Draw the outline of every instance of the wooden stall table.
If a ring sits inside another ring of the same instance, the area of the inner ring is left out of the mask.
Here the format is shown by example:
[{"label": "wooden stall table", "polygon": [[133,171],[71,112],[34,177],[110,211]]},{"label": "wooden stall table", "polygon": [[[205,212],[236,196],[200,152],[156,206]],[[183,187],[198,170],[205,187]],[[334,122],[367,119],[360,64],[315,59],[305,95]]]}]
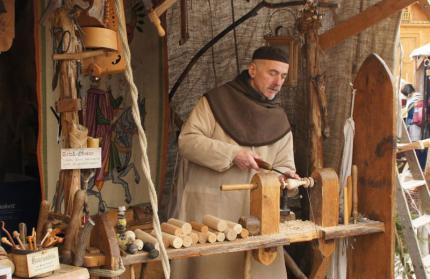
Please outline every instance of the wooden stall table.
[{"label": "wooden stall table", "polygon": [[[251,236],[246,239],[239,239],[232,241],[217,242],[215,243],[197,244],[188,248],[182,248],[178,249],[168,248],[167,252],[169,259],[187,258],[192,257],[236,252],[287,245],[293,243],[309,241],[317,239],[328,240],[345,237],[354,237],[358,236],[384,232],[384,223],[371,220],[355,224],[343,225],[322,228],[309,221],[294,220],[285,222],[280,224],[280,233],[276,234],[268,235]],[[139,252],[139,253],[122,257],[124,266],[160,260],[160,257],[153,259],[149,259],[146,252]]]}]

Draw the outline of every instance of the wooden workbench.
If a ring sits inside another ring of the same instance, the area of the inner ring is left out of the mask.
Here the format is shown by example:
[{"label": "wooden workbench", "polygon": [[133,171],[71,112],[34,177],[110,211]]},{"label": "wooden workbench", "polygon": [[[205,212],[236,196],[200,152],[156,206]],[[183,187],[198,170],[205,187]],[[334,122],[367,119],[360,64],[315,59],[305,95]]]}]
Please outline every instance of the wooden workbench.
[{"label": "wooden workbench", "polygon": [[[290,221],[280,224],[280,233],[271,235],[257,236],[250,237],[246,239],[238,239],[234,241],[228,241],[212,243],[200,244],[195,245],[188,248],[174,249],[170,248],[166,250],[170,259],[185,258],[243,251],[271,247],[286,245],[293,243],[309,241],[321,238],[326,240],[345,237],[350,237],[370,234],[384,232],[384,223],[376,221],[369,221],[361,222],[357,224],[343,225],[322,228],[309,221],[303,221],[298,220],[294,221]],[[160,258],[152,259],[148,259],[146,252],[140,252],[136,254],[124,256],[123,259],[124,265],[128,265],[160,260]]]}]

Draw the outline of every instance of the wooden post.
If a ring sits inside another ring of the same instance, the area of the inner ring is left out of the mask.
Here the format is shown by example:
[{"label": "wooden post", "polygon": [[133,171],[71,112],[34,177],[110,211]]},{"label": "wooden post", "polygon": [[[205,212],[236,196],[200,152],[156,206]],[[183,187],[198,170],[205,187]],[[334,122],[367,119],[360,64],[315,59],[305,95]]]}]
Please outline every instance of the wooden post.
[{"label": "wooden post", "polygon": [[[53,26],[61,28],[62,32],[56,40],[62,44],[59,48],[63,49],[66,53],[72,53],[80,51],[80,45],[77,38],[76,39],[74,24],[68,14],[68,10],[65,8],[60,8],[55,13]],[[76,61],[68,60],[69,61],[56,62],[60,64],[58,76],[60,93],[59,102],[71,99],[77,99],[76,79],[77,67]],[[75,192],[80,189],[80,170],[61,170],[59,177],[59,185],[64,194],[64,202],[65,214],[71,216],[73,209],[73,199]],[[61,111],[60,118],[62,129],[61,133],[62,147],[65,148],[70,148],[70,138],[69,134],[73,125],[78,126],[79,122],[79,119],[77,111],[67,111],[62,113]],[[57,199],[61,199],[61,195],[57,195]],[[56,208],[56,211],[59,212],[60,208]],[[55,204],[61,204],[58,200]]]},{"label": "wooden post", "polygon": [[305,55],[306,59],[305,86],[307,92],[309,113],[310,145],[309,155],[310,159],[309,166],[310,171],[323,167],[323,147],[322,143],[323,137],[323,125],[322,116],[327,117],[321,113],[326,112],[327,104],[325,93],[325,89],[323,77],[320,73],[319,63],[318,42],[319,44],[318,30],[321,25],[320,20],[316,5],[308,4],[304,8],[302,15],[297,21],[298,30],[303,33],[305,38]]},{"label": "wooden post", "polygon": [[[312,176],[315,180],[315,186],[310,189],[311,217],[314,223],[322,227],[336,226],[338,224],[339,212],[339,198],[337,194],[339,191],[339,183],[337,175],[335,171],[331,169],[318,169],[320,170],[315,170]],[[331,255],[335,249],[335,240],[325,240],[320,238],[313,243],[314,256],[313,257],[311,274],[308,278],[325,278],[331,261]]]}]

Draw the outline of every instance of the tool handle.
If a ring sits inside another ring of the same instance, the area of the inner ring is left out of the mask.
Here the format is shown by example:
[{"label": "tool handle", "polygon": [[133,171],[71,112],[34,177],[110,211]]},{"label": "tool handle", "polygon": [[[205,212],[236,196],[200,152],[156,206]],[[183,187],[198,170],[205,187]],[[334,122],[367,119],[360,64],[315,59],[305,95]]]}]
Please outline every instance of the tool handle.
[{"label": "tool handle", "polygon": [[357,185],[358,175],[358,169],[356,165],[353,165],[352,168],[351,172],[352,176],[352,180],[353,196],[352,200],[353,206],[353,219],[354,223],[357,223],[358,217],[358,188],[357,190],[358,184]]},{"label": "tool handle", "polygon": [[257,158],[254,158],[254,159],[256,162],[259,168],[267,170],[271,170],[273,169],[272,165],[265,161]]},{"label": "tool handle", "polygon": [[164,37],[165,35],[165,31],[161,24],[161,22],[157,14],[154,10],[151,10],[148,15],[150,20],[155,26],[160,37]]},{"label": "tool handle", "polygon": [[254,184],[224,184],[220,186],[220,190],[223,191],[227,191],[244,190],[252,190],[258,187]]}]

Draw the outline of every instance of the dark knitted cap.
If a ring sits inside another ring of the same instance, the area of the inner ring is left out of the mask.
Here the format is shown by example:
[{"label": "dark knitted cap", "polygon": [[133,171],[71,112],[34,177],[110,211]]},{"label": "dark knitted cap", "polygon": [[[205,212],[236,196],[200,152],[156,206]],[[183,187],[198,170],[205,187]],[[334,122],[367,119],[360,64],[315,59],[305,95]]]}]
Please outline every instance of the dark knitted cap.
[{"label": "dark knitted cap", "polygon": [[256,59],[273,60],[285,63],[289,64],[288,63],[288,56],[286,52],[279,48],[274,47],[270,46],[264,46],[255,50],[252,57],[253,60]]}]

